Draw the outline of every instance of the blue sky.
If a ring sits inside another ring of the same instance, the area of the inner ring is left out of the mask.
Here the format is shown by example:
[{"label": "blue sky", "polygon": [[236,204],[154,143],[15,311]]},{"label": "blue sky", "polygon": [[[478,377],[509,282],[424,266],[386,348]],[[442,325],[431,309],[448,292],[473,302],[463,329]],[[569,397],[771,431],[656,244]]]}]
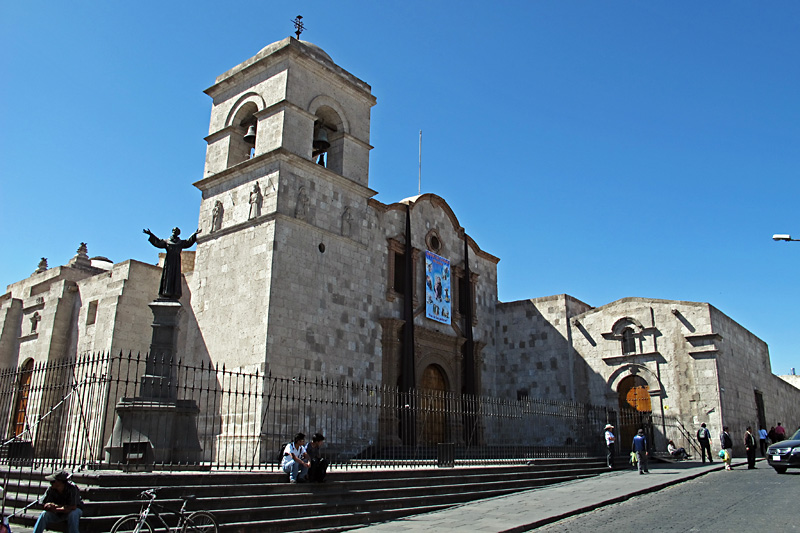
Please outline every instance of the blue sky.
[{"label": "blue sky", "polygon": [[189,232],[196,227],[200,194],[191,184],[202,177],[211,100],[202,91],[220,74],[294,31],[290,20],[302,13],[307,30],[301,37],[322,47],[336,62],[371,85],[378,102],[372,114],[371,186],[387,204],[417,193],[419,129],[423,131],[422,190],[444,196],[470,235],[487,251],[499,257],[499,294],[503,302],[566,292],[596,307],[629,296],[709,302],[768,342],[775,374],[800,366],[798,323],[800,243],[773,243],[772,233],[800,233],[797,207],[800,179],[800,2],[593,1],[439,2],[125,2],[100,2],[4,2],[0,7],[0,243],[0,286],[31,275],[43,255],[51,266],[66,263],[85,240],[90,254],[155,263],[156,253],[140,230],[146,227],[165,237],[175,224]]}]

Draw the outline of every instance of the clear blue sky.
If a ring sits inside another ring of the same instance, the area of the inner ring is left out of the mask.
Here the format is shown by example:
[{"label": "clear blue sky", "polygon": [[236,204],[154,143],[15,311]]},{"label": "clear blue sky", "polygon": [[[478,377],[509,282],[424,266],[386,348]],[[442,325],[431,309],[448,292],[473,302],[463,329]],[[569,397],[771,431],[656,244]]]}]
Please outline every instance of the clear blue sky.
[{"label": "clear blue sky", "polygon": [[446,198],[462,224],[483,249],[499,257],[499,294],[503,302],[566,292],[596,307],[627,296],[710,302],[769,343],[775,374],[799,366],[800,243],[773,243],[772,233],[800,233],[797,211],[800,184],[800,1],[579,1],[226,2],[106,2],[4,2],[0,8],[0,202],[0,286],[28,277],[44,255],[52,266],[66,263],[84,240],[91,255],[156,262],[156,253],[141,232],[146,226],[164,237],[175,224],[189,232],[196,227],[200,194],[191,184],[202,177],[211,100],[203,92],[216,76],[293,32],[291,19],[302,13],[307,29],[302,38],[323,47],[336,62],[371,85],[378,101],[372,115],[371,186],[387,204],[417,193],[418,130],[423,130],[423,190]]}]

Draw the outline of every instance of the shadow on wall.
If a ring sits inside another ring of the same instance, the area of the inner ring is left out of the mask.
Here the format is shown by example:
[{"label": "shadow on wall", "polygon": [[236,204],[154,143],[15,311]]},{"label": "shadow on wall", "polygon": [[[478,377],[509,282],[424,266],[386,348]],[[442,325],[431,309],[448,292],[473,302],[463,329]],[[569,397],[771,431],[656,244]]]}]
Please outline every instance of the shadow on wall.
[{"label": "shadow on wall", "polygon": [[[499,395],[510,398],[527,397],[605,405],[609,396],[614,394],[602,376],[593,370],[573,348],[571,342],[572,329],[568,325],[571,318],[592,308],[587,305],[563,296],[548,298],[501,303],[497,307],[498,324],[496,381]],[[578,330],[595,346],[595,342],[584,328]],[[616,408],[616,400],[611,407]]]}]

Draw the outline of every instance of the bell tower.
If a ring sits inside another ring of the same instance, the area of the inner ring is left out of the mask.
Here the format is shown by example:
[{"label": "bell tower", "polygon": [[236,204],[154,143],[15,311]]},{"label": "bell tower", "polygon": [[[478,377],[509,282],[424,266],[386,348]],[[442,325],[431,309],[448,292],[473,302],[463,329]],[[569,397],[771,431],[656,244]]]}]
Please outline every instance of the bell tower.
[{"label": "bell tower", "polygon": [[214,100],[211,119],[204,179],[196,184],[202,190],[205,183],[216,175],[280,150],[310,161],[318,162],[333,172],[363,186],[368,186],[370,109],[375,103],[370,86],[335,64],[328,54],[314,44],[289,37],[264,48],[255,56],[218,77],[215,84],[205,91]]},{"label": "bell tower", "polygon": [[224,362],[228,368],[266,369],[278,375],[292,375],[288,363],[312,367],[314,341],[310,325],[319,326],[330,318],[318,315],[329,305],[319,296],[329,294],[332,280],[343,277],[336,268],[352,268],[352,259],[366,254],[368,235],[366,223],[367,202],[376,192],[369,189],[370,109],[376,102],[369,85],[335,64],[329,55],[316,45],[290,37],[267,46],[251,58],[219,76],[206,92],[213,100],[204,175],[195,185],[202,193],[195,267],[189,283],[196,327],[190,323],[186,351],[215,364]]}]

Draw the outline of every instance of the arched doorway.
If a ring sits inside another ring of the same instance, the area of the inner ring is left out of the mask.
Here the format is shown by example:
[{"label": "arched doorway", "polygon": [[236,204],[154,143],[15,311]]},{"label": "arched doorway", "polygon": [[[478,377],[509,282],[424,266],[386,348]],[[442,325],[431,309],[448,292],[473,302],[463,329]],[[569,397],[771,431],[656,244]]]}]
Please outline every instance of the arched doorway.
[{"label": "arched doorway", "polygon": [[429,365],[423,372],[420,389],[421,397],[421,431],[420,440],[422,444],[433,445],[446,441],[446,399],[447,383],[443,371],[436,365]]},{"label": "arched doorway", "polygon": [[622,379],[618,386],[618,399],[620,411],[619,431],[620,447],[623,452],[630,452],[633,438],[640,428],[644,429],[650,443],[652,444],[652,416],[650,396],[647,383],[641,376],[631,375]]},{"label": "arched doorway", "polygon": [[26,415],[30,392],[32,374],[34,363],[33,359],[28,359],[21,368],[19,378],[13,419],[11,429],[11,437],[16,437],[20,435],[25,431],[26,421]]}]

